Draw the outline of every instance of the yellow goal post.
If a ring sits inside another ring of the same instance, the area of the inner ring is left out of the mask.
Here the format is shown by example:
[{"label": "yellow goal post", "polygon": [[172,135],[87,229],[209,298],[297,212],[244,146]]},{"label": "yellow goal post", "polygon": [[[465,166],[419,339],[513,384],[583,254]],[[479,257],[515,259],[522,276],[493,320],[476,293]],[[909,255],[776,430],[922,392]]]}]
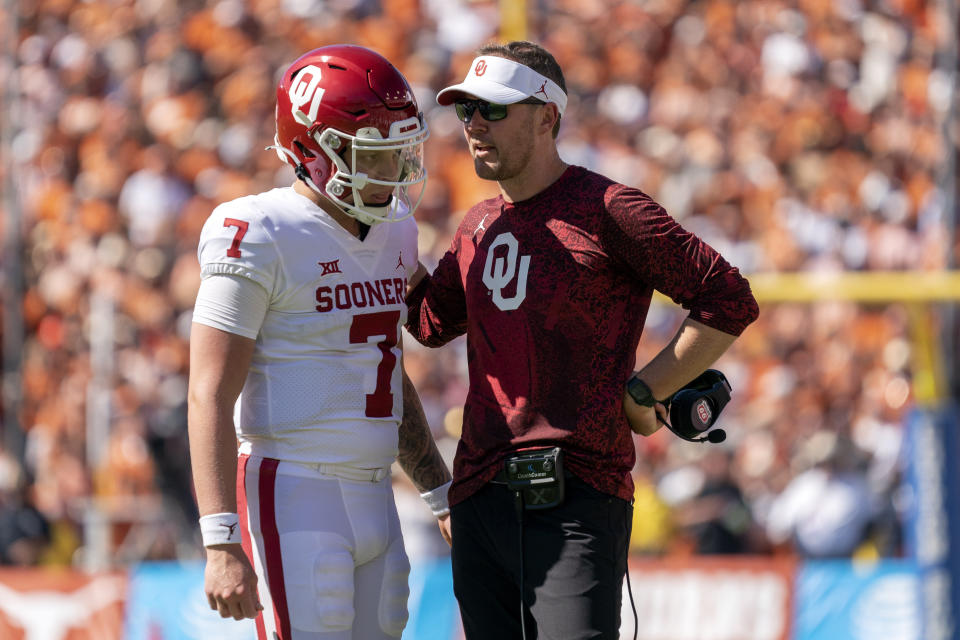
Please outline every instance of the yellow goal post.
[{"label": "yellow goal post", "polygon": [[[863,304],[904,304],[909,318],[912,359],[913,389],[917,404],[926,407],[938,405],[948,394],[948,374],[944,356],[955,365],[960,361],[960,354],[944,354],[938,335],[940,331],[932,305],[938,303],[957,303],[960,299],[960,271],[936,271],[800,272],[781,273],[761,272],[747,275],[755,296],[761,305],[781,303],[812,303],[826,301],[845,301]],[[657,294],[658,300],[670,302],[663,295]]]}]

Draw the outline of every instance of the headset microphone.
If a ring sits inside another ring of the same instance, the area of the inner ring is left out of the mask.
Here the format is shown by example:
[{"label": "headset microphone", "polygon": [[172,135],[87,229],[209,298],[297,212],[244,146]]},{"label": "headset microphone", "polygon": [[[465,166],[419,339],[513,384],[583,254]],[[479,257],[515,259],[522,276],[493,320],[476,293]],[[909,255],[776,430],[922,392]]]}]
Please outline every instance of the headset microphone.
[{"label": "headset microphone", "polygon": [[718,428],[708,433],[708,437],[707,438],[709,442],[717,444],[724,442],[726,438],[726,434],[725,430]]},{"label": "headset microphone", "polygon": [[726,438],[726,432],[722,429],[718,428],[708,432],[704,437],[689,440],[693,442],[708,442],[716,444],[724,442]]},{"label": "headset microphone", "polygon": [[716,444],[724,442],[727,434],[721,429],[711,429],[723,409],[730,400],[732,388],[722,372],[714,369],[708,369],[662,403],[669,407],[670,422],[665,422],[658,416],[658,420],[662,422],[676,435],[682,439],[692,442],[708,442]]}]

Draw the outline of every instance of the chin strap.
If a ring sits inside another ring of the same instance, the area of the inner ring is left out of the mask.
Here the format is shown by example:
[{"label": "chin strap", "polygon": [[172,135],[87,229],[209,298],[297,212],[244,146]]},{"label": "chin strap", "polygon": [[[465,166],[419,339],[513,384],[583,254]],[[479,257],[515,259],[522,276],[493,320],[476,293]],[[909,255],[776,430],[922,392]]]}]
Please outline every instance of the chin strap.
[{"label": "chin strap", "polygon": [[[286,162],[288,158],[293,166],[296,177],[313,191],[333,204],[347,215],[358,217],[345,208],[338,202],[320,189],[313,181],[306,167],[292,151],[278,144],[265,147],[265,150],[275,150],[280,158]],[[366,224],[372,224],[364,220],[360,220]]]}]

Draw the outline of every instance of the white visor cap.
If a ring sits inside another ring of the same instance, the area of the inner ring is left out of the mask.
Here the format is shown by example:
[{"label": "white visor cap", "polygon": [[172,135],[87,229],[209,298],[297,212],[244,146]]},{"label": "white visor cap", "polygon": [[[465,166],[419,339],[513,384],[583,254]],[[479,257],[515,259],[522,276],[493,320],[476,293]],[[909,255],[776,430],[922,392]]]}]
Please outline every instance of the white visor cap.
[{"label": "white visor cap", "polygon": [[471,68],[463,82],[446,88],[439,92],[436,99],[439,104],[445,106],[453,103],[463,94],[468,94],[489,102],[499,104],[512,104],[530,97],[541,99],[545,102],[551,102],[557,105],[559,113],[563,116],[567,103],[567,95],[556,83],[532,69],[515,61],[497,56],[479,56],[472,61]]}]

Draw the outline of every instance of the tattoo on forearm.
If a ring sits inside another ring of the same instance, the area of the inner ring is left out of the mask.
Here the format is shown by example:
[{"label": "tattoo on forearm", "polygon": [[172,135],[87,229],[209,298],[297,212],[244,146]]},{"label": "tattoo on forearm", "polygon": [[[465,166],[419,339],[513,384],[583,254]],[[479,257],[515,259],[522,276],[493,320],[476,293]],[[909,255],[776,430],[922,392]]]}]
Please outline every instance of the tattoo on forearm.
[{"label": "tattoo on forearm", "polygon": [[425,417],[419,397],[414,386],[404,373],[403,378],[403,416],[399,429],[399,451],[397,459],[400,466],[420,492],[429,491],[449,481],[451,476],[433,438]]}]

